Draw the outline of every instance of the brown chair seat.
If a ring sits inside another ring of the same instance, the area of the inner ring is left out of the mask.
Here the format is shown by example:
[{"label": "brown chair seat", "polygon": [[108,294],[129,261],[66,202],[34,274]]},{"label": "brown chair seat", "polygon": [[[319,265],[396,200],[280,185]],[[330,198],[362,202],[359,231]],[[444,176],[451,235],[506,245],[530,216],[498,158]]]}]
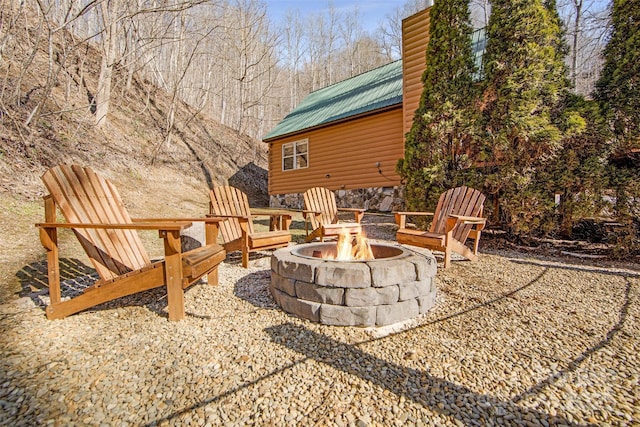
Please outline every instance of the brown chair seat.
[{"label": "brown chair seat", "polygon": [[183,255],[183,274],[188,281],[193,281],[202,276],[219,264],[226,258],[226,252],[220,250],[220,245],[216,244],[214,245],[207,245],[191,250]]},{"label": "brown chair seat", "polygon": [[415,229],[400,229],[396,233],[406,236],[403,240],[412,238],[426,241],[430,240],[438,244],[444,245],[446,239],[446,235],[442,234],[434,233],[428,231],[424,231]]},{"label": "brown chair seat", "polygon": [[273,231],[253,233],[249,235],[249,242],[251,247],[260,248],[265,248],[274,247],[274,245],[278,247],[282,246],[283,243],[287,243],[291,241],[291,235],[289,231],[285,230],[275,230]]}]

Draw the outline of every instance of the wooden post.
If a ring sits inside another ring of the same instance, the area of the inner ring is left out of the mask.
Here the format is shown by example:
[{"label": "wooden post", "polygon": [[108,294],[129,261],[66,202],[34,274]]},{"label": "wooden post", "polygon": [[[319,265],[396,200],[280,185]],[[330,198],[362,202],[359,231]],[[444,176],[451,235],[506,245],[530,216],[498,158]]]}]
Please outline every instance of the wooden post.
[{"label": "wooden post", "polygon": [[[207,245],[216,244],[218,235],[219,228],[219,224],[216,222],[205,222],[205,244]],[[217,265],[212,271],[208,273],[207,277],[207,281],[208,285],[214,286],[218,286],[219,282],[218,269]]]},{"label": "wooden post", "polygon": [[[40,228],[40,237],[42,245],[47,251],[48,282],[49,288],[50,306],[61,302],[60,276],[59,263],[59,252],[57,238],[57,228]],[[51,195],[44,197],[45,215],[45,223],[56,223],[56,205]]]},{"label": "wooden post", "polygon": [[270,231],[279,230],[289,230],[292,220],[292,216],[287,214],[281,213],[278,213],[270,215]]},{"label": "wooden post", "polygon": [[271,215],[270,218],[269,231],[281,230],[280,220],[280,216],[278,215]]},{"label": "wooden post", "polygon": [[444,264],[444,268],[448,268],[450,266],[451,258],[452,246],[454,242],[453,235],[454,228],[457,226],[457,219],[450,217],[446,219],[445,229],[446,233],[445,240],[445,251]]},{"label": "wooden post", "polygon": [[240,226],[242,230],[242,266],[248,269],[250,245],[249,247],[248,223],[244,221],[241,221]]},{"label": "wooden post", "polygon": [[479,245],[479,241],[481,236],[481,232],[482,231],[478,230],[476,232],[474,244],[474,254],[476,254],[477,256]]},{"label": "wooden post", "polygon": [[182,264],[180,234],[179,230],[166,231],[161,229],[160,236],[164,238],[165,258],[165,278],[167,290],[168,302],[169,320],[175,321],[183,319],[185,315],[184,304],[184,291],[182,285]]},{"label": "wooden post", "polygon": [[292,215],[283,215],[282,218],[282,226],[281,230],[289,230],[292,222]]}]

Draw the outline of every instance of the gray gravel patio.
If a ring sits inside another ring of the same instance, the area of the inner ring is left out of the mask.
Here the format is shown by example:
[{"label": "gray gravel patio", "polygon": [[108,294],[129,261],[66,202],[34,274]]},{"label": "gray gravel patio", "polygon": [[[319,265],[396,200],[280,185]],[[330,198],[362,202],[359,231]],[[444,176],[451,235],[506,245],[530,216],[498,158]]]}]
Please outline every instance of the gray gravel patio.
[{"label": "gray gravel patio", "polygon": [[[229,256],[220,269],[220,286],[197,284],[186,292],[186,319],[170,323],[166,317],[166,298],[162,288],[125,298],[59,321],[47,321],[41,304],[47,301],[46,292],[38,291],[0,306],[0,425],[94,425],[123,426],[186,425],[335,425],[339,426],[398,425],[640,425],[640,271],[636,265],[616,267],[594,261],[553,260],[514,252],[485,250],[477,263],[455,259],[452,268],[437,272],[438,297],[434,309],[412,322],[381,329],[324,326],[293,317],[280,310],[269,293],[270,263],[269,252],[253,256],[248,270],[241,267],[238,256]],[[369,237],[393,239],[393,226],[386,217],[370,220]],[[43,263],[34,263],[24,273],[24,284],[42,279]],[[66,262],[68,269],[82,270],[70,260]]]}]

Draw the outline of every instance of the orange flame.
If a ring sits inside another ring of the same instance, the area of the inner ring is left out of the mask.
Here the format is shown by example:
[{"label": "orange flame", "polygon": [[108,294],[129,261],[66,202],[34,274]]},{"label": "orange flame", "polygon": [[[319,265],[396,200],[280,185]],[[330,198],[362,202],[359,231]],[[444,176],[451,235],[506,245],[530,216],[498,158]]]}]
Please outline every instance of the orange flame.
[{"label": "orange flame", "polygon": [[347,261],[352,260],[370,260],[374,259],[371,247],[365,235],[361,232],[356,235],[354,239],[352,239],[350,234],[347,229],[342,229],[338,237],[337,246],[337,253],[335,259]]}]

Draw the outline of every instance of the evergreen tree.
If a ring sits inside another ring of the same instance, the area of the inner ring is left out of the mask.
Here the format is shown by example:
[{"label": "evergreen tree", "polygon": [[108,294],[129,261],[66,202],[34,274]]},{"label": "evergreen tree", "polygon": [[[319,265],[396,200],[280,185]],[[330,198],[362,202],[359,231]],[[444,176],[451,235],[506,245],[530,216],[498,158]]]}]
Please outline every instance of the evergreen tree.
[{"label": "evergreen tree", "polygon": [[[640,62],[640,2],[628,0],[614,0],[611,15],[612,30],[611,37],[604,50],[605,64],[596,87],[595,97],[599,100],[613,131],[613,145],[610,172],[612,185],[616,192],[616,210],[620,220],[631,223],[631,218],[640,216],[639,198],[640,200],[640,70],[637,66]],[[635,246],[640,246],[636,240]]]},{"label": "evergreen tree", "polygon": [[426,55],[426,68],[422,78],[424,87],[419,106],[415,113],[413,125],[405,140],[405,158],[398,162],[397,169],[405,183],[405,199],[409,209],[418,210],[435,207],[439,194],[445,189],[454,186],[459,178],[459,171],[469,166],[467,152],[473,140],[476,91],[473,79],[475,68],[472,54],[471,41],[472,27],[470,21],[468,0],[436,0],[430,11],[430,37]]},{"label": "evergreen tree", "polygon": [[611,14],[612,30],[609,42],[604,50],[605,63],[599,80],[596,86],[596,97],[601,103],[605,112],[611,121],[616,140],[615,154],[621,156],[640,149],[640,69],[638,65],[640,61],[640,3],[636,0],[614,0]]},{"label": "evergreen tree", "polygon": [[[492,196],[499,209],[499,219],[513,233],[533,232],[538,228],[546,215],[551,214],[554,208],[553,195],[536,184],[536,174],[561,150],[564,133],[574,130],[561,126],[563,106],[568,93],[569,85],[564,58],[566,50],[562,41],[562,32],[554,1],[544,2],[540,0],[494,0],[487,33],[488,42],[484,60],[485,82],[482,106],[484,125],[486,133],[478,160],[486,162],[483,191]],[[580,124],[574,117],[573,123]]]},{"label": "evergreen tree", "polygon": [[581,133],[568,133],[563,142],[563,150],[536,173],[536,185],[547,193],[559,196],[559,203],[556,209],[557,216],[548,216],[543,219],[540,228],[546,231],[557,233],[566,238],[572,237],[573,229],[578,221],[585,218],[592,218],[607,206],[603,196],[608,186],[607,165],[608,152],[607,137],[607,127],[596,101],[585,100],[583,96],[570,94],[563,112],[565,118],[564,122],[566,127],[584,129]]},{"label": "evergreen tree", "polygon": [[611,11],[612,32],[604,52],[605,64],[596,87],[595,98],[600,102],[613,134],[612,143],[612,155],[610,159],[609,172],[611,186],[615,191],[615,208],[617,215],[617,220],[626,225],[618,232],[617,247],[619,255],[637,254],[640,250],[640,72],[640,3],[636,0],[614,0]]}]

